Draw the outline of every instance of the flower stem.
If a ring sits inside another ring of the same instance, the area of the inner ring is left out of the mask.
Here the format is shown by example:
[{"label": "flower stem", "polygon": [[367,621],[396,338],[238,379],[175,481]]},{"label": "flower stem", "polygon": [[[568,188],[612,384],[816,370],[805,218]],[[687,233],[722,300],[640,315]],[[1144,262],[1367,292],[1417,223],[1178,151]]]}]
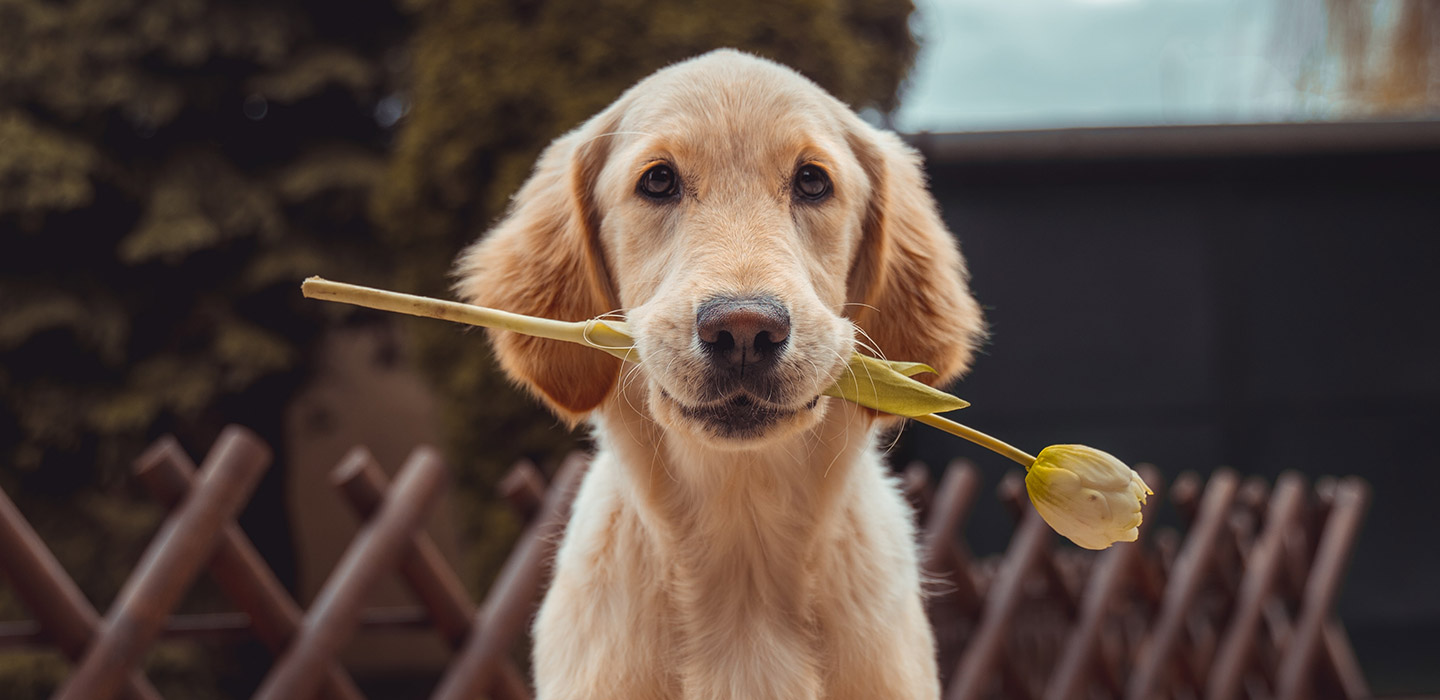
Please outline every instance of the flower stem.
[{"label": "flower stem", "polygon": [[312,277],[302,282],[302,294],[306,297],[338,302],[409,315],[426,317],[502,330],[513,331],[532,336],[576,343],[599,349],[622,359],[634,362],[639,360],[632,349],[633,340],[623,332],[623,322],[593,320],[568,322],[529,316],[495,309],[343,283]]},{"label": "flower stem", "polygon": [[926,424],[962,438],[1000,454],[1022,465],[1028,470],[1037,461],[1035,457],[1009,444],[982,432],[934,414],[927,414],[913,418],[917,421]]},{"label": "flower stem", "polygon": [[494,309],[348,284],[312,277],[302,283],[302,293],[305,297],[336,301],[369,308],[505,330],[517,331],[534,336],[575,342],[574,338],[582,332],[585,324],[530,317]]}]

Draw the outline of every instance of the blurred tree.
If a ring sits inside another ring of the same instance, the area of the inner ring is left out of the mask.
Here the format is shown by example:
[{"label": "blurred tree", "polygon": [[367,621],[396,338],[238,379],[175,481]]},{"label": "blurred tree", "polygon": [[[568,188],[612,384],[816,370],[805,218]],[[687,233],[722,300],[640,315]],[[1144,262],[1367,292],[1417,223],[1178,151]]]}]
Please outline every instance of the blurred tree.
[{"label": "blurred tree", "polygon": [[[156,513],[130,502],[124,467],[159,432],[174,431],[193,449],[208,445],[224,422],[244,422],[279,448],[282,407],[304,379],[310,345],[335,312],[301,300],[295,284],[309,273],[386,283],[387,254],[366,216],[366,202],[382,179],[391,124],[382,103],[395,86],[408,19],[388,0],[340,2],[246,2],[239,0],[0,0],[0,484],[20,502],[89,593],[103,603],[112,597]],[[273,469],[242,520],[283,577],[293,571],[278,469]]]},{"label": "blurred tree", "polygon": [[916,46],[907,26],[914,6],[909,0],[816,0],[788,3],[742,0],[719,3],[672,3],[650,0],[516,2],[500,0],[409,0],[418,13],[410,100],[412,107],[398,142],[388,185],[377,201],[377,211],[388,228],[411,235],[469,237],[484,229],[527,173],[540,149],[553,138],[601,109],[633,83],[663,66],[721,46],[746,50],[794,67],[852,106],[890,112],[897,106],[899,87],[912,63]]},{"label": "blurred tree", "polygon": [[[448,296],[450,261],[500,214],[546,144],[606,106],[632,84],[661,67],[715,48],[734,47],[792,66],[856,108],[888,113],[897,106],[900,87],[913,61],[917,46],[910,32],[911,0],[813,0],[779,3],[762,0],[733,0],[711,3],[678,3],[655,0],[408,0],[415,17],[407,114],[398,135],[386,185],[373,202],[377,219],[396,240],[414,246],[430,240],[438,257],[411,256],[421,266],[401,274],[405,291]],[[425,367],[434,373],[456,448],[474,466],[461,477],[487,484],[519,454],[554,454],[573,447],[576,439],[535,403],[506,387],[485,352],[472,343],[454,343],[455,330],[433,323],[414,325]],[[483,537],[505,524],[477,507],[468,542],[505,545],[509,540]],[[480,549],[472,563],[471,579],[487,580],[499,552]]]}]

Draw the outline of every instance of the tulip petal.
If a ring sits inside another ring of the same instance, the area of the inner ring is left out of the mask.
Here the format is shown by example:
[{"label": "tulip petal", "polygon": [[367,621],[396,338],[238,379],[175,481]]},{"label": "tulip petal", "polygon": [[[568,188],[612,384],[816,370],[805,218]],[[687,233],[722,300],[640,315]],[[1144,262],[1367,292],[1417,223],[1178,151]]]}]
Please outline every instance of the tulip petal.
[{"label": "tulip petal", "polygon": [[1053,529],[1086,549],[1103,549],[1118,541],[1136,541],[1143,516],[1141,507],[1150,491],[1138,474],[1112,455],[1083,445],[1055,445],[1042,451],[1026,474],[1026,487],[1035,508]]}]

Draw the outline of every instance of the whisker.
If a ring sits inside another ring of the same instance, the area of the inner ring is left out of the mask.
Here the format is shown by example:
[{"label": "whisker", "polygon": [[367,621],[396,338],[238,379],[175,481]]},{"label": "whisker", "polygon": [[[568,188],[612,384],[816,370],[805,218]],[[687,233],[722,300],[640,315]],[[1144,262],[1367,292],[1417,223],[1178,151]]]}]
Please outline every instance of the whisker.
[{"label": "whisker", "polygon": [[862,336],[865,342],[863,346],[872,351],[875,356],[882,360],[888,359],[873,338],[861,326],[851,323],[854,330]]}]

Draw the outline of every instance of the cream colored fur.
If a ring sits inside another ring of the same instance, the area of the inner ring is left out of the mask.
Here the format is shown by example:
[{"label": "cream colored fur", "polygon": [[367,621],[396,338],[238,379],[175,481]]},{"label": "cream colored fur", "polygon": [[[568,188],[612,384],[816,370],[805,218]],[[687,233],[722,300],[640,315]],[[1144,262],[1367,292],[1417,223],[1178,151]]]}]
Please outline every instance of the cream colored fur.
[{"label": "cream colored fur", "polygon": [[[925,616],[910,513],[881,461],[879,442],[886,422],[850,403],[816,396],[839,375],[856,344],[895,359],[928,361],[948,380],[963,372],[984,329],[980,311],[967,290],[964,264],[924,185],[917,156],[895,136],[870,127],[818,87],[786,68],[740,53],[723,50],[659,71],[546,151],[506,218],[459,261],[460,296],[476,303],[572,321],[616,311],[629,320],[644,362],[628,366],[593,350],[505,333],[491,335],[503,368],[566,419],[592,424],[598,452],[583,482],[535,628],[535,671],[539,699],[932,699],[939,696],[932,634]],[[782,387],[766,398],[789,412],[754,437],[727,439],[680,410],[706,401],[707,363],[695,335],[696,307],[707,297],[766,293],[783,301],[791,316],[790,339],[775,371]],[[684,197],[658,204],[637,194],[636,182],[656,162],[675,167]],[[822,167],[833,182],[834,195],[819,203],[797,201],[790,184],[800,165]]]}]

